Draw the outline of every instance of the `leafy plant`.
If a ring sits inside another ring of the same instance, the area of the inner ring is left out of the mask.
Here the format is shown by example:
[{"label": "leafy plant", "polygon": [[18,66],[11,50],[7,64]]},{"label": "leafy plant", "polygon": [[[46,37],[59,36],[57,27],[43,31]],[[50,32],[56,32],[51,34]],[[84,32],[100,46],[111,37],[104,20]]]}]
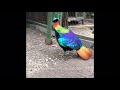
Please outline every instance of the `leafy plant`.
[{"label": "leafy plant", "polygon": [[86,12],[86,18],[94,18],[94,12]]}]

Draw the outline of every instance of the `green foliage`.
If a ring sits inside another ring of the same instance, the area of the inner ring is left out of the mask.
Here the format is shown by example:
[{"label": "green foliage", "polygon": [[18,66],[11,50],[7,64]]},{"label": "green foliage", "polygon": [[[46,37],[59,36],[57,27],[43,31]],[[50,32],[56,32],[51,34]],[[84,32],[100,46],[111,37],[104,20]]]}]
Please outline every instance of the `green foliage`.
[{"label": "green foliage", "polygon": [[86,12],[86,18],[94,18],[94,12]]}]

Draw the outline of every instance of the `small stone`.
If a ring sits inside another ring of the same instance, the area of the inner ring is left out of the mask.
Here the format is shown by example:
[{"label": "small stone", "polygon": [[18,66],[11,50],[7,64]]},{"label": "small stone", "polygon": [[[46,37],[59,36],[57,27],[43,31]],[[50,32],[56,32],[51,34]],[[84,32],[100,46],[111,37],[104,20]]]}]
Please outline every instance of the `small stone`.
[{"label": "small stone", "polygon": [[48,59],[45,60],[48,61]]},{"label": "small stone", "polygon": [[57,47],[57,45],[50,45],[53,47]]},{"label": "small stone", "polygon": [[49,59],[51,59],[50,57]]},{"label": "small stone", "polygon": [[53,61],[55,60],[50,60]]},{"label": "small stone", "polygon": [[48,67],[48,64],[44,65],[47,67]]}]

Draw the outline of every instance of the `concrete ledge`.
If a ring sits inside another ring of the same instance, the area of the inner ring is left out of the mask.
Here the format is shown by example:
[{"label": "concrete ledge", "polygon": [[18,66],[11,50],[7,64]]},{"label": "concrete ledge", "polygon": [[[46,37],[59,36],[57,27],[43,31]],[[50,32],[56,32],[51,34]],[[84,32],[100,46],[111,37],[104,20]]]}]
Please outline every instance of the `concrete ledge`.
[{"label": "concrete ledge", "polygon": [[26,19],[26,23],[39,25],[40,26],[46,28],[47,28],[47,25],[45,24],[40,23],[32,20]]},{"label": "concrete ledge", "polygon": [[67,27],[74,28],[84,28],[88,27],[89,28],[94,27],[94,25],[78,25],[80,26],[77,25],[75,26],[69,26]]}]

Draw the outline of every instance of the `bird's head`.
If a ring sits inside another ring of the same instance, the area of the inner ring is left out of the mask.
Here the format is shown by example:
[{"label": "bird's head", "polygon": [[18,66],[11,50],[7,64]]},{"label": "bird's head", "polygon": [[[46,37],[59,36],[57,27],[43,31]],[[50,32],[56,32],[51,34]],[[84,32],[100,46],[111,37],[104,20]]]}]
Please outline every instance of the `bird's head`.
[{"label": "bird's head", "polygon": [[53,24],[53,28],[56,28],[59,24],[60,26],[60,22],[58,18],[54,18],[53,21],[52,26]]}]

